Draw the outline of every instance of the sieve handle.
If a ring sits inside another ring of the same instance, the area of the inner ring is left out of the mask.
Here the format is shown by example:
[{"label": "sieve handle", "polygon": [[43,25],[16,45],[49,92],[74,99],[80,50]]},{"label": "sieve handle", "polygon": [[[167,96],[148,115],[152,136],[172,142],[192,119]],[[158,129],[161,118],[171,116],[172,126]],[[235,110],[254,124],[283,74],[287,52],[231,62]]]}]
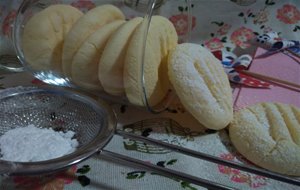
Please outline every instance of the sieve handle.
[{"label": "sieve handle", "polygon": [[106,150],[101,150],[100,153],[100,157],[101,157],[107,160],[123,164],[127,166],[136,167],[157,173],[163,176],[166,176],[172,178],[178,179],[197,185],[204,187],[210,190],[233,190],[235,189],[221,184],[203,179],[184,173],[166,168],[149,163],[133,158],[120,154],[116,153]]},{"label": "sieve handle", "polygon": [[154,145],[161,147],[177,152],[197,158],[218,164],[220,164],[244,171],[263,176],[283,182],[298,186],[300,186],[300,180],[282,175],[262,169],[252,167],[248,166],[238,163],[224,160],[214,156],[196,151],[182,147],[167,143],[157,140],[145,137],[131,133],[125,132],[121,130],[116,130],[115,134],[123,137],[135,140],[142,141],[142,142]]}]

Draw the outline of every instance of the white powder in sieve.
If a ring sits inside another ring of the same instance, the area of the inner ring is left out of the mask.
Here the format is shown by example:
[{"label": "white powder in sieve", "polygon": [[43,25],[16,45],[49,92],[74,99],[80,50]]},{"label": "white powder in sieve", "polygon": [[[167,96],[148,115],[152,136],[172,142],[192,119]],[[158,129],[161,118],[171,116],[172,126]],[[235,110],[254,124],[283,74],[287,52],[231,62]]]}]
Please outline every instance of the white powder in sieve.
[{"label": "white powder in sieve", "polygon": [[76,139],[72,139],[75,134],[73,131],[61,132],[57,132],[52,129],[45,129],[38,128],[33,125],[29,125],[25,127],[20,127],[10,130],[3,134],[0,138],[0,152],[2,156],[1,159],[10,161],[27,162],[40,161],[47,160],[59,157],[70,153],[74,151],[78,145],[78,141]]}]

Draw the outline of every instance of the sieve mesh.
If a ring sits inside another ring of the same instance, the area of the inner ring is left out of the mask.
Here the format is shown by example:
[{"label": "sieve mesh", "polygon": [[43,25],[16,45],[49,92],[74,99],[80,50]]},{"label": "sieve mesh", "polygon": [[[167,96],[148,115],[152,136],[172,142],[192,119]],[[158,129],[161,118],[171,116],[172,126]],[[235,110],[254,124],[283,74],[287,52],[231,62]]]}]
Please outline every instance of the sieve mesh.
[{"label": "sieve mesh", "polygon": [[[19,89],[8,90],[8,92],[0,93],[0,135],[3,135],[7,131],[14,128],[25,127],[32,124],[40,128],[51,128],[56,131],[61,131],[65,132],[71,130],[75,132],[75,137],[79,143],[77,150],[72,154],[55,159],[55,163],[64,162],[61,166],[57,165],[57,167],[63,167],[71,162],[78,161],[85,158],[101,148],[111,139],[109,138],[113,133],[114,126],[111,125],[111,116],[106,107],[99,102],[85,96],[73,92],[33,88],[17,88]],[[43,166],[39,169],[43,170]]]},{"label": "sieve mesh", "polygon": [[20,127],[24,127],[30,124],[34,124],[36,127],[43,128],[52,128],[57,131],[65,131],[71,130],[75,132],[77,139],[81,145],[91,141],[101,131],[99,126],[103,126],[104,123],[103,118],[103,114],[95,112],[95,111],[91,106],[74,99],[57,94],[42,92],[37,93],[27,93],[2,99],[0,106],[2,110],[0,113],[0,120],[2,121],[0,125],[0,132],[1,136],[5,132],[13,128]]}]

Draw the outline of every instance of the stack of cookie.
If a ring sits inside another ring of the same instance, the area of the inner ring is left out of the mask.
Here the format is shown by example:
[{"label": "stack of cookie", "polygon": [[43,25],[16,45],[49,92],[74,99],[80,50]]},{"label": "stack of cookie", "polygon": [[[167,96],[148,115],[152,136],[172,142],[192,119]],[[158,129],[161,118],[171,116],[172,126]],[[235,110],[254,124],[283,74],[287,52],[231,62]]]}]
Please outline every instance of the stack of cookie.
[{"label": "stack of cookie", "polygon": [[72,6],[59,4],[51,6],[36,14],[26,23],[23,34],[22,47],[27,62],[34,70],[54,70],[69,78],[80,87],[91,90],[102,90],[113,96],[126,96],[131,103],[138,106],[146,105],[144,101],[145,95],[149,106],[158,105],[165,97],[169,90],[174,90],[185,108],[205,127],[216,130],[224,129],[229,126],[230,136],[235,147],[248,159],[259,166],[281,173],[293,175],[300,175],[300,112],[298,108],[277,104],[263,104],[248,108],[237,113],[233,116],[232,92],[228,79],[219,60],[214,57],[209,51],[200,45],[189,43],[177,44],[178,39],[175,28],[169,20],[161,16],[152,16],[150,24],[139,17],[126,21],[124,15],[117,7],[110,5],[102,5],[90,10],[85,14]]},{"label": "stack of cookie", "polygon": [[[149,25],[140,16],[125,22],[125,17],[121,10],[112,5],[102,5],[90,10],[85,15],[71,5],[65,5],[57,4],[49,7],[36,14],[26,23],[23,34],[22,48],[27,62],[35,70],[55,71],[72,80],[76,85],[89,90],[93,90],[104,91],[111,95],[118,96],[122,96],[126,95],[130,102],[136,105],[144,106],[144,91],[142,85],[144,79],[146,84],[145,86],[150,105],[158,104],[163,98],[167,92],[169,87],[167,76],[163,70],[167,68],[167,58],[169,51],[177,45],[178,37],[175,29],[173,25],[167,18],[160,16],[153,16]],[[145,60],[144,68],[140,64]]]}]

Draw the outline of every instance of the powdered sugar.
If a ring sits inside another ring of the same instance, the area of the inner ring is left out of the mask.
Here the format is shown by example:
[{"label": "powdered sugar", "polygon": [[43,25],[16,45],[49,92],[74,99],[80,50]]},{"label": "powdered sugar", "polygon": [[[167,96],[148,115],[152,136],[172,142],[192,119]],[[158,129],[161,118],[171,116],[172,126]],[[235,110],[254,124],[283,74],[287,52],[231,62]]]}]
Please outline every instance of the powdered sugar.
[{"label": "powdered sugar", "polygon": [[72,131],[62,132],[57,132],[52,129],[42,129],[38,128],[33,125],[29,125],[25,127],[19,127],[8,131],[0,137],[0,152],[2,156],[1,159],[6,160],[12,161],[27,162],[47,160],[59,157],[70,153],[74,151],[78,145],[78,141],[72,137],[76,134]]}]

